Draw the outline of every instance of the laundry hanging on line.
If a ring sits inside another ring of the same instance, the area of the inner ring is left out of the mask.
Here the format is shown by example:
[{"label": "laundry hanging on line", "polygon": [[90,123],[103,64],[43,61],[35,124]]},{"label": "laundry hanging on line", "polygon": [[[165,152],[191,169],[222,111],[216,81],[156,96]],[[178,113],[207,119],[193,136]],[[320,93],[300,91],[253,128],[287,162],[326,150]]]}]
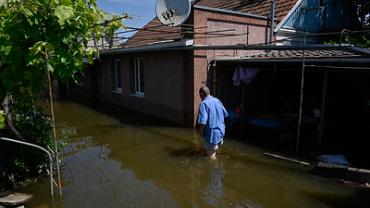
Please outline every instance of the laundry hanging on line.
[{"label": "laundry hanging on line", "polygon": [[241,82],[244,82],[245,84],[249,84],[253,81],[254,77],[258,74],[259,70],[260,69],[254,68],[247,68],[239,65],[239,66],[236,67],[233,77],[233,85],[236,86],[240,86]]}]

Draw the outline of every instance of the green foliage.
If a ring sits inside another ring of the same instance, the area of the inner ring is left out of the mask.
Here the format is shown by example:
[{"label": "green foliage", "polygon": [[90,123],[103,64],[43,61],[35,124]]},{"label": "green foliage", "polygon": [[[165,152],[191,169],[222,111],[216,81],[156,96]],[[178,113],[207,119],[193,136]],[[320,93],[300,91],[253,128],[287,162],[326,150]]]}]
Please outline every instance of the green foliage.
[{"label": "green foliage", "polygon": [[[43,88],[46,80],[46,69],[54,73],[54,76],[63,79],[72,78],[83,69],[83,58],[87,58],[91,63],[98,54],[97,49],[87,47],[88,41],[95,37],[99,40],[104,35],[111,37],[118,28],[122,27],[122,21],[108,21],[117,17],[105,14],[97,7],[95,0],[1,0],[0,13],[0,61],[2,65],[7,66],[5,70],[1,70],[1,77],[5,90],[15,96],[27,94],[33,97]],[[46,55],[48,58],[47,68],[45,61]]]},{"label": "green foliage", "polygon": [[344,30],[340,39],[341,40],[332,40],[325,43],[332,44],[337,44],[340,42],[345,44],[349,44],[358,47],[365,48],[369,48],[370,46],[370,31],[369,33],[370,25],[370,1],[368,0],[351,0],[356,11],[358,23],[361,23],[359,24],[355,24],[354,28],[356,28],[356,31],[354,31]]},{"label": "green foliage", "polygon": [[[33,143],[45,147],[47,146],[54,147],[51,139],[51,122],[49,117],[43,113],[42,109],[33,105],[17,102],[14,107],[15,111],[15,124],[23,136],[27,138],[27,142]],[[10,172],[14,173],[17,180],[21,180],[26,179],[23,177],[37,177],[44,167],[44,164],[48,164],[48,159],[46,154],[33,148],[23,146],[21,145],[8,143],[0,145],[0,150],[5,160],[6,167]]]},{"label": "green foliage", "polygon": [[3,111],[1,109],[0,112],[0,129],[4,129],[5,127],[5,120],[4,116],[5,116]]},{"label": "green foliage", "polygon": [[368,0],[352,0],[353,3],[357,11],[358,19],[359,19],[361,23],[363,28],[365,28],[369,29],[370,27],[370,16],[369,18],[370,12],[370,1]]},{"label": "green foliage", "polygon": [[352,34],[347,36],[346,35],[345,42],[353,45],[359,47],[365,48],[369,48],[370,46],[370,34]]},{"label": "green foliage", "polygon": [[64,26],[64,22],[65,24],[66,20],[68,20],[72,18],[74,14],[73,8],[70,8],[72,7],[61,5],[63,6],[58,6],[55,10],[54,14],[58,19],[58,21],[59,25]]},{"label": "green foliage", "polygon": [[[96,0],[0,0],[0,101],[7,94],[11,94],[15,102],[13,109],[13,119],[18,130],[27,141],[44,147],[51,144],[51,125],[50,120],[36,105],[37,95],[44,89],[47,79],[47,70],[56,78],[65,79],[73,78],[82,73],[83,67],[83,58],[87,58],[91,62],[99,54],[97,48],[88,48],[88,42],[94,37],[100,40],[104,35],[112,36],[117,29],[122,26],[122,18],[118,21],[112,21],[105,18],[117,18],[105,14],[97,7]],[[46,159],[44,154],[29,148],[16,145],[0,145],[0,157],[6,156],[6,167],[19,176],[24,175],[37,175]],[[0,116],[0,128],[4,126],[3,116]],[[2,174],[1,166],[4,161],[0,161],[0,174]],[[6,136],[6,131],[1,131],[0,134]]]},{"label": "green foliage", "polygon": [[[109,21],[105,23],[106,26],[104,32],[106,41],[109,43],[109,48],[111,48],[112,47],[115,35],[115,32],[119,29],[123,27],[122,21]],[[104,15],[105,19],[115,20],[120,19],[122,18],[116,15],[112,15],[105,13]],[[127,16],[129,15],[124,15],[125,18],[129,17]]]}]

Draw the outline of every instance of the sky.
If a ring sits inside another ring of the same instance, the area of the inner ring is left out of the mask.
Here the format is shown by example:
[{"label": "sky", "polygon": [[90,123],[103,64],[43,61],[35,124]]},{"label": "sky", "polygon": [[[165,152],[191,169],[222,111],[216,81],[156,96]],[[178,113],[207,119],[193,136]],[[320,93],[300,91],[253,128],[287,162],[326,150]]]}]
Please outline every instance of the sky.
[{"label": "sky", "polygon": [[98,6],[103,10],[111,13],[120,14],[126,13],[134,17],[133,18],[132,20],[126,20],[125,24],[128,26],[135,27],[141,27],[148,23],[149,21],[155,17],[155,6],[156,0],[98,0]]},{"label": "sky", "polygon": [[[155,10],[156,0],[97,0],[98,6],[104,11],[115,14],[120,15],[126,13],[134,18],[128,19],[124,21],[125,26],[132,27],[141,28],[154,18],[156,14]],[[129,32],[131,33],[120,34],[119,36],[129,38],[137,32]],[[193,0],[188,0],[191,1]]]}]

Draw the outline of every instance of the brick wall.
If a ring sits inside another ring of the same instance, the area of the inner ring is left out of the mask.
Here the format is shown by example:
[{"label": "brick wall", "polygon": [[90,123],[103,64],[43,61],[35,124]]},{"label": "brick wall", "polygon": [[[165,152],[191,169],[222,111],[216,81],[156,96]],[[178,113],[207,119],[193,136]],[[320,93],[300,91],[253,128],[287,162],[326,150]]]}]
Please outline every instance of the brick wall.
[{"label": "brick wall", "polygon": [[[112,104],[137,111],[180,124],[184,124],[184,91],[183,93],[184,83],[183,79],[184,73],[184,61],[183,52],[158,52],[154,53],[111,55],[101,57],[101,62],[97,64],[97,78],[94,82],[97,86],[97,91],[94,96],[99,101]],[[133,93],[133,72],[132,67],[129,60],[136,57],[142,58],[144,62],[144,84],[145,92],[143,97],[138,96]],[[122,93],[116,93],[112,92],[111,75],[111,61],[118,58],[121,62],[122,76]],[[85,94],[85,92],[75,90],[74,95]],[[90,85],[83,88],[90,88]]]},{"label": "brick wall", "polygon": [[[198,9],[194,9],[193,13],[195,33],[194,38],[194,45],[219,45],[252,44],[267,42],[269,29],[267,20],[262,18],[248,17],[238,15],[213,12]],[[194,99],[193,106],[194,114],[193,121],[195,125],[200,99],[198,92],[199,88],[210,81],[208,69],[208,63],[218,57],[223,56],[233,56],[253,54],[259,52],[253,51],[214,51],[210,50],[206,51],[194,51],[194,82],[193,95]],[[231,36],[212,38],[211,39],[209,34],[206,39],[203,33],[221,30],[226,30],[228,29],[235,29],[235,31],[221,32],[228,34],[232,33],[237,34],[241,34],[245,33],[245,35]]]}]

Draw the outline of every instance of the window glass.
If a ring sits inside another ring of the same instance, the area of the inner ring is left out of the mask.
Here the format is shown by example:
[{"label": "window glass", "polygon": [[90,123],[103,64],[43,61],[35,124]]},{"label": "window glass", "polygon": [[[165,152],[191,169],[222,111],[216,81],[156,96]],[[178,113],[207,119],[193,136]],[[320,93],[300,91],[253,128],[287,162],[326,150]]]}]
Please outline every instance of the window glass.
[{"label": "window glass", "polygon": [[136,94],[144,94],[144,62],[142,58],[135,58],[134,65],[134,85],[135,89],[134,89]]}]

